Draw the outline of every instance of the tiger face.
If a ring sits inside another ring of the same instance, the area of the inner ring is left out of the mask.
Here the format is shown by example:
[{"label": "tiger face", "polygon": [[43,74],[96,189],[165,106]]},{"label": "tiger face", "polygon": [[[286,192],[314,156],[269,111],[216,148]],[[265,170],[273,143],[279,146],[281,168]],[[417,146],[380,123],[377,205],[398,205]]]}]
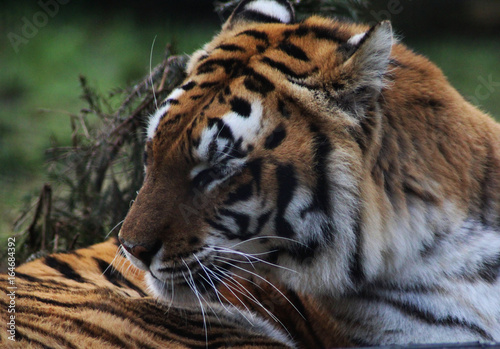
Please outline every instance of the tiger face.
[{"label": "tiger face", "polygon": [[183,85],[174,90],[150,119],[147,134],[145,181],[124,223],[119,236],[127,255],[136,266],[149,271],[149,284],[156,295],[182,303],[192,303],[201,297],[217,296],[216,288],[221,284],[236,284],[231,275],[276,275],[298,285],[306,281],[307,274],[296,275],[297,267],[315,269],[328,258],[336,268],[306,282],[313,287],[322,288],[324,278],[332,278],[343,287],[352,287],[361,272],[356,258],[349,257],[351,249],[356,249],[360,200],[358,190],[363,174],[363,152],[367,146],[358,138],[361,131],[360,115],[373,114],[372,102],[380,93],[392,46],[391,24],[384,22],[371,29],[318,18],[295,24],[293,10],[286,1],[242,1],[216,38],[193,56],[187,68],[188,76]]}]

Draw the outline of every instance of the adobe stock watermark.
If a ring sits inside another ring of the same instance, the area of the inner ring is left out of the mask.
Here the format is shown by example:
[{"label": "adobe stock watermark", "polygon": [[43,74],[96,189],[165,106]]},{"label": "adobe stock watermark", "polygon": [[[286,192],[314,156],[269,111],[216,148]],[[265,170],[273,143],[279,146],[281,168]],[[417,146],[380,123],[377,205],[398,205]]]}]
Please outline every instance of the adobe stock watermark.
[{"label": "adobe stock watermark", "polygon": [[7,290],[6,296],[8,300],[8,305],[6,310],[8,314],[6,326],[7,326],[7,336],[8,340],[12,341],[16,341],[16,291],[17,289],[15,276],[16,260],[15,254],[16,254],[16,237],[9,237],[7,244],[7,256],[8,266],[7,271],[8,278],[7,280],[8,284],[6,288]]},{"label": "adobe stock watermark", "polygon": [[[400,0],[389,0],[387,3],[386,9],[382,9],[377,11],[373,10],[370,11],[370,15],[374,18],[375,22],[367,23],[371,26],[376,24],[385,20],[391,20],[393,15],[397,15],[403,12],[404,8]],[[413,0],[408,0],[406,1],[410,2]]]},{"label": "adobe stock watermark", "polygon": [[20,51],[20,46],[28,44],[29,40],[33,38],[38,34],[39,30],[47,25],[49,21],[49,19],[55,17],[59,12],[60,6],[68,4],[71,0],[39,0],[37,3],[41,10],[36,12],[29,18],[24,15],[21,19],[22,25],[19,33],[13,32],[8,32],[7,37],[16,54]]},{"label": "adobe stock watermark", "polygon": [[479,83],[476,87],[474,91],[474,96],[467,96],[467,98],[472,104],[476,105],[480,105],[482,101],[489,99],[495,92],[500,90],[500,81],[494,81],[491,73],[486,78],[482,76],[478,76],[477,79]]}]

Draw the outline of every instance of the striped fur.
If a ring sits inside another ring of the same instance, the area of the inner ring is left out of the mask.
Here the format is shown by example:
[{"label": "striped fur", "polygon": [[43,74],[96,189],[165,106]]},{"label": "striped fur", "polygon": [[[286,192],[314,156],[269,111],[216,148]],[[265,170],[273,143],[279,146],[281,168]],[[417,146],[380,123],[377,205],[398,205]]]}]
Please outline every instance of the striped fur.
[{"label": "striped fur", "polygon": [[16,268],[15,285],[15,341],[7,339],[12,335],[5,330],[5,324],[9,322],[11,313],[6,312],[11,299],[4,296],[10,292],[7,275],[0,275],[0,288],[3,294],[0,298],[2,330],[0,334],[0,347],[5,348],[197,348],[290,348],[291,342],[261,318],[243,309],[229,314],[230,304],[223,307],[215,303],[205,315],[197,308],[179,308],[160,304],[150,297],[146,297],[143,274],[117,253],[117,244],[115,239],[104,243],[70,253],[51,255],[20,266]]},{"label": "striped fur", "polygon": [[196,304],[200,298],[218,300],[217,288],[250,277],[267,277],[309,297],[321,305],[351,341],[367,345],[391,343],[500,340],[500,126],[461,97],[435,65],[394,40],[390,23],[384,21],[373,28],[314,16],[296,24],[291,6],[284,0],[245,0],[239,5],[218,36],[191,57],[185,83],[175,90],[151,119],[148,127],[146,180],[120,231],[120,238],[128,256],[135,265],[147,271],[147,282],[156,296],[178,304]]}]

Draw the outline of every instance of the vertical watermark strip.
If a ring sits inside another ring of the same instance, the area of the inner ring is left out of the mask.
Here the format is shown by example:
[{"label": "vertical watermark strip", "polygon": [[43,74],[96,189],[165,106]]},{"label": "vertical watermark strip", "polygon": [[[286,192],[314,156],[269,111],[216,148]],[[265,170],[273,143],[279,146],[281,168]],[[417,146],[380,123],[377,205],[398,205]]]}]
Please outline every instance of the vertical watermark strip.
[{"label": "vertical watermark strip", "polygon": [[16,237],[9,237],[7,244],[8,244],[7,248],[8,264],[7,273],[8,277],[7,280],[8,284],[6,290],[7,288],[7,298],[9,299],[7,312],[8,312],[7,332],[8,334],[7,338],[12,341],[16,341],[16,291],[17,289],[15,276],[16,260],[15,256],[16,252]]}]

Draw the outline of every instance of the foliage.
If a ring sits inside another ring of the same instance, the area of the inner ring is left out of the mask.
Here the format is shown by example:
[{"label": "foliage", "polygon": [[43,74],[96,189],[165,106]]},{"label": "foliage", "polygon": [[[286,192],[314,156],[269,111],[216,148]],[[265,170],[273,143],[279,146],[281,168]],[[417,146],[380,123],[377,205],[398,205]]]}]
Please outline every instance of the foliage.
[{"label": "foliage", "polygon": [[84,76],[79,77],[83,93],[82,98],[88,106],[75,115],[71,115],[72,135],[72,147],[57,147],[48,150],[49,162],[49,180],[57,185],[53,191],[52,184],[45,184],[33,208],[28,208],[19,221],[17,229],[22,231],[20,238],[24,239],[23,250],[20,257],[37,252],[36,256],[46,252],[53,252],[91,244],[97,241],[102,241],[124,217],[143,180],[142,158],[144,150],[143,127],[146,117],[155,110],[157,101],[163,100],[183,78],[184,65],[187,59],[185,56],[172,56],[168,49],[164,59],[158,66],[153,68],[150,74],[137,84],[124,90],[115,91],[108,96],[101,95],[89,86]]}]

